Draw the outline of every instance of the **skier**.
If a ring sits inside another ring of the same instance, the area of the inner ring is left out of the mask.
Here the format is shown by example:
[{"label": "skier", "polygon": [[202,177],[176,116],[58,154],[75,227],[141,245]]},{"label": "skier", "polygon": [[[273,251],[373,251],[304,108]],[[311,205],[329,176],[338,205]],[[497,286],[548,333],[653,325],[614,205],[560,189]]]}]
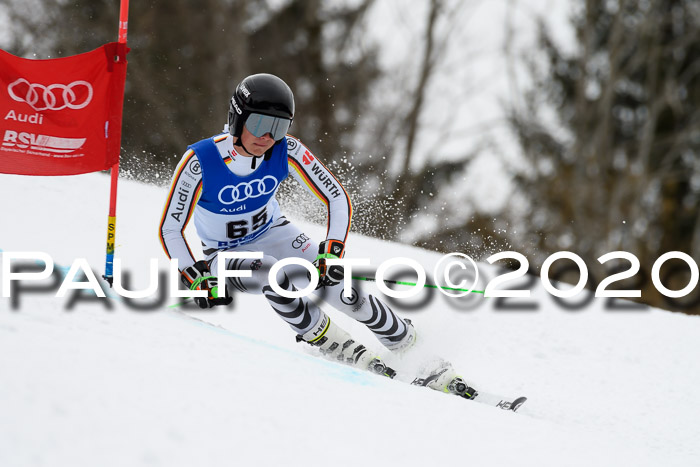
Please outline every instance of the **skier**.
[{"label": "skier", "polygon": [[[415,342],[416,330],[409,320],[401,319],[383,302],[371,294],[358,293],[349,300],[344,297],[342,266],[327,266],[326,258],[343,258],[352,215],[352,208],[349,196],[339,181],[301,141],[286,133],[294,118],[295,106],[292,90],[281,78],[268,74],[256,74],[247,77],[238,84],[229,104],[228,123],[223,132],[189,146],[176,169],[160,224],[160,241],[169,258],[177,258],[183,282],[190,290],[206,290],[208,297],[193,299],[202,308],[229,304],[232,298],[218,296],[218,282],[211,272],[218,269],[218,252],[263,252],[263,259],[229,259],[226,269],[251,271],[251,277],[227,277],[227,289],[263,295],[274,310],[298,335],[297,339],[318,347],[323,354],[356,367],[379,373],[390,371],[379,359],[342,329],[308,297],[288,298],[276,293],[268,283],[268,269],[279,260],[297,256],[313,263],[318,268],[319,286],[315,292],[331,305],[367,326],[387,349],[398,352],[408,349]],[[290,174],[327,207],[328,225],[325,239],[318,245],[282,214],[276,197],[279,185]],[[182,233],[192,216],[206,260],[196,260]],[[291,292],[308,285],[308,278],[291,277],[280,269],[276,282],[284,289]]]},{"label": "skier", "polygon": [[[218,252],[263,252],[262,259],[228,259],[225,269],[251,271],[251,277],[227,277],[227,289],[263,295],[273,309],[297,334],[297,339],[318,347],[322,354],[355,367],[391,377],[397,374],[338,325],[308,297],[289,298],[275,292],[268,282],[268,270],[277,261],[291,257],[303,258],[317,266],[320,286],[315,291],[330,305],[366,325],[386,348],[394,352],[404,353],[415,344],[416,332],[411,322],[400,318],[377,297],[354,290],[351,300],[344,297],[343,267],[326,264],[326,258],[343,258],[352,215],[352,208],[349,196],[339,181],[299,139],[287,134],[295,113],[293,93],[283,80],[271,74],[257,74],[246,77],[238,84],[229,104],[228,123],[223,132],[190,145],[176,168],[160,224],[160,238],[167,257],[177,259],[183,283],[192,290],[206,291],[208,296],[194,299],[201,308],[231,304],[232,297],[218,296],[218,279],[211,274],[218,269]],[[282,214],[276,197],[279,185],[290,174],[327,207],[328,218],[326,238],[318,245]],[[432,369],[426,378],[416,379],[413,383],[472,399],[478,394],[458,376],[447,362],[441,361],[441,366]],[[206,260],[196,260],[184,236],[184,230],[192,216],[202,244]],[[291,277],[280,268],[275,280],[285,291],[293,292],[308,285],[308,277]]]}]

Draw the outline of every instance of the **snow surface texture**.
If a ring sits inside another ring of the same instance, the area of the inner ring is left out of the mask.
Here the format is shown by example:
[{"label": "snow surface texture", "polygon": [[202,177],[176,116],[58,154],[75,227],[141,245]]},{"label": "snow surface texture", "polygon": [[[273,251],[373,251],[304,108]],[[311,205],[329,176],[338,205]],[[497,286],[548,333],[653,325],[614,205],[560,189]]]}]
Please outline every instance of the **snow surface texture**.
[{"label": "snow surface texture", "polygon": [[[203,312],[162,307],[153,311],[134,311],[118,298],[77,302],[72,310],[53,293],[21,292],[16,310],[8,297],[0,300],[0,466],[68,466],[372,465],[617,466],[700,466],[700,403],[695,395],[700,383],[695,357],[700,350],[700,318],[654,310],[609,312],[597,300],[578,312],[563,310],[536,284],[531,301],[539,305],[538,311],[496,311],[492,300],[476,295],[461,303],[434,292],[418,310],[395,309],[415,321],[422,351],[445,356],[477,388],[507,395],[530,397],[519,413],[508,412],[354,370],[311,355],[259,296],[235,296],[233,308]],[[3,175],[0,187],[3,220],[0,247],[4,251],[45,251],[64,267],[85,256],[97,275],[102,274],[109,178],[99,173],[74,177],[36,178]],[[133,276],[133,289],[145,287],[149,257],[160,258],[162,270],[166,263],[156,235],[166,190],[123,180],[118,190],[117,253]],[[411,257],[431,272],[440,255],[351,234],[348,244],[349,257],[371,257],[374,267],[395,256]],[[366,329],[335,311],[328,312],[378,353],[383,351]],[[305,232],[321,240],[324,228],[308,225]],[[378,294],[375,284],[365,284],[367,290]]]}]

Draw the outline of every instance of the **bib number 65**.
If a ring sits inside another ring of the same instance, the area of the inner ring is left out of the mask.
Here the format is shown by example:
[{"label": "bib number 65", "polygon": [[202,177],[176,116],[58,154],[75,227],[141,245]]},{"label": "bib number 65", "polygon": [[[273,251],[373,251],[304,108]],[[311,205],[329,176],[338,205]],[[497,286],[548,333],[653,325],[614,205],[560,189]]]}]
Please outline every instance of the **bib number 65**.
[{"label": "bib number 65", "polygon": [[267,223],[267,213],[265,208],[259,212],[255,214],[249,219],[228,222],[226,225],[226,232],[228,239],[235,240],[243,238],[251,232],[255,231]]}]

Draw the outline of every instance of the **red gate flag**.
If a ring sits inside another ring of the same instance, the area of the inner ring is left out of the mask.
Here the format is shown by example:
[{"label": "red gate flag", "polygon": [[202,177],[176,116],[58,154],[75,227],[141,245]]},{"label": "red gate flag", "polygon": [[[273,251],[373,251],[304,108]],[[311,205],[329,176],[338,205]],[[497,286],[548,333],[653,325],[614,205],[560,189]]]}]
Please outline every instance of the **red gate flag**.
[{"label": "red gate flag", "polygon": [[71,175],[110,169],[119,159],[124,88],[126,76],[126,58],[127,48],[125,43],[109,43],[90,52],[56,59],[38,60],[19,58],[0,49],[0,133],[2,140],[0,147],[0,173],[28,175]]}]

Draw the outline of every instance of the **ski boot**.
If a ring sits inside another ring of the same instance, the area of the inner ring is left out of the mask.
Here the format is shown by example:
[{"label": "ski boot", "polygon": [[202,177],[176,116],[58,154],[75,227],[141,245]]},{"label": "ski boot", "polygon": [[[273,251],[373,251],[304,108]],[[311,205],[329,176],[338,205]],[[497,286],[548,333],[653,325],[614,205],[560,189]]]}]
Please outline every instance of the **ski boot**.
[{"label": "ski boot", "polygon": [[358,343],[345,331],[332,322],[324,313],[318,324],[304,335],[296,335],[297,342],[305,342],[317,348],[324,357],[367,371],[392,378],[396,375],[395,371],[384,364],[381,359],[371,354],[364,345]]},{"label": "ski boot", "polygon": [[461,377],[457,376],[448,383],[444,391],[449,393],[454,394],[467,399],[472,400],[478,395],[478,392],[473,388],[468,385]]},{"label": "ski boot", "polygon": [[386,365],[382,360],[377,357],[371,360],[368,366],[367,370],[373,373],[391,378],[392,380],[396,375],[396,371]]},{"label": "ski boot", "polygon": [[442,360],[438,360],[437,365],[433,365],[434,369],[428,371],[428,375],[424,378],[415,378],[411,384],[421,386],[428,387],[437,391],[453,394],[469,399],[474,399],[478,394],[475,389],[470,387],[460,376],[457,376],[452,366],[449,362]]}]

